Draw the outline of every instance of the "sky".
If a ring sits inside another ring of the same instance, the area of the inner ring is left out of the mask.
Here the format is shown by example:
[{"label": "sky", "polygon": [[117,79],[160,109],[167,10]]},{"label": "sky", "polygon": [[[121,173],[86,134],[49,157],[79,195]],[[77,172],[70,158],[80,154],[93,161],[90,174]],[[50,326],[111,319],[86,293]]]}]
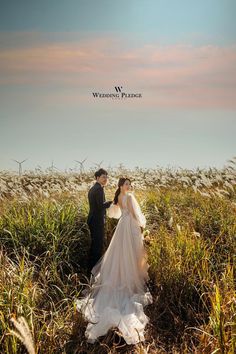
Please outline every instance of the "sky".
[{"label": "sky", "polygon": [[[33,169],[38,166],[46,169],[53,163],[61,170],[77,167],[76,161],[86,158],[85,167],[96,167],[95,163],[103,161],[102,167],[115,166],[121,163],[128,167],[179,167],[188,168],[223,167],[236,153],[236,24],[235,20],[236,4],[235,0],[137,0],[101,1],[79,0],[0,1],[1,8],[0,15],[0,170],[17,170],[17,164],[12,159],[20,161],[27,159],[23,165],[24,169]],[[140,94],[141,97],[127,97],[122,99],[107,97],[94,97],[93,93],[117,94],[116,86],[125,94]]]}]

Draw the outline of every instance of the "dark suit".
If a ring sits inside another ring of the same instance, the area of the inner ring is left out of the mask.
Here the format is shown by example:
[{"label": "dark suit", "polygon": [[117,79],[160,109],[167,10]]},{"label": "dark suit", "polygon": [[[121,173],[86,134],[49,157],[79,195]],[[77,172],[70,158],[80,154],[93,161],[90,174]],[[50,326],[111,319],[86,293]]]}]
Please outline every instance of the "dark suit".
[{"label": "dark suit", "polygon": [[105,197],[104,190],[100,183],[96,182],[90,189],[88,193],[89,207],[89,213],[87,219],[87,223],[89,227],[91,236],[91,244],[88,265],[89,272],[101,257],[103,251],[104,231],[105,222],[106,214],[106,209],[111,205],[112,201],[105,201]]}]

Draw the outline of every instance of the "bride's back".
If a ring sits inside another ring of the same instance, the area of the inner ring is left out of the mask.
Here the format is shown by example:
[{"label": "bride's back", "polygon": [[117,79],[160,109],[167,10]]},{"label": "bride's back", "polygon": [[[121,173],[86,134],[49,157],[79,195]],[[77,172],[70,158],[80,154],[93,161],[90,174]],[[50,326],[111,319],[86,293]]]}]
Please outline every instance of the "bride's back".
[{"label": "bride's back", "polygon": [[118,197],[118,204],[121,209],[125,209],[126,208],[125,201],[124,197],[127,196],[120,193]]}]

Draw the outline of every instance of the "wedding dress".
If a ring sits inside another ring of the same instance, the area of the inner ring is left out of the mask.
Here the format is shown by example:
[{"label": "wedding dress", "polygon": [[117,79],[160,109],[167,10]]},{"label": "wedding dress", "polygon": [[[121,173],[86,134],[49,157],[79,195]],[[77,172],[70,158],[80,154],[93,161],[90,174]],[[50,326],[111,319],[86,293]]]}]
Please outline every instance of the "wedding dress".
[{"label": "wedding dress", "polygon": [[77,308],[88,322],[85,334],[88,343],[94,343],[99,336],[105,335],[110,328],[117,327],[125,340],[127,344],[134,344],[144,340],[144,333],[145,327],[150,319],[144,312],[143,307],[153,302],[152,296],[146,283],[149,279],[148,271],[149,265],[146,258],[147,254],[143,244],[144,238],[141,232],[141,227],[146,227],[146,219],[135,197],[132,192],[127,192],[122,198],[122,207],[113,203],[107,210],[108,217],[119,219],[114,233],[108,248],[104,254],[92,269],[91,274],[90,287],[83,292],[84,297],[75,300]]}]

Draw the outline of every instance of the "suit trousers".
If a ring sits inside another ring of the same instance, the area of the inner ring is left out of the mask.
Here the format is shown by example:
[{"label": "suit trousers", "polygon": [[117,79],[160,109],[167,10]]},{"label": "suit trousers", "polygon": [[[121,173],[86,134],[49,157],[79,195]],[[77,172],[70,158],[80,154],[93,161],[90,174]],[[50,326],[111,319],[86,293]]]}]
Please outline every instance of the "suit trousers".
[{"label": "suit trousers", "polygon": [[90,230],[91,240],[91,244],[89,253],[88,266],[88,270],[91,271],[93,267],[101,257],[103,255],[104,237],[104,224],[102,223],[94,223],[94,222],[88,224]]}]

